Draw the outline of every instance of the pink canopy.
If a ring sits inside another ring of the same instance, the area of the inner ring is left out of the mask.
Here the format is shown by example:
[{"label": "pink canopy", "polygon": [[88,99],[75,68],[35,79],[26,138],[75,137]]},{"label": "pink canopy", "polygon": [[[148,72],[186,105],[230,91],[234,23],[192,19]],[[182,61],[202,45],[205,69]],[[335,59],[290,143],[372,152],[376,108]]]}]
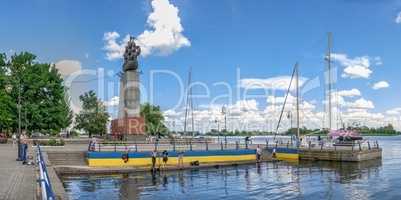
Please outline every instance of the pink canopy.
[{"label": "pink canopy", "polygon": [[337,137],[343,136],[344,137],[358,137],[361,135],[358,132],[350,130],[332,130],[329,132],[329,136],[334,138]]}]

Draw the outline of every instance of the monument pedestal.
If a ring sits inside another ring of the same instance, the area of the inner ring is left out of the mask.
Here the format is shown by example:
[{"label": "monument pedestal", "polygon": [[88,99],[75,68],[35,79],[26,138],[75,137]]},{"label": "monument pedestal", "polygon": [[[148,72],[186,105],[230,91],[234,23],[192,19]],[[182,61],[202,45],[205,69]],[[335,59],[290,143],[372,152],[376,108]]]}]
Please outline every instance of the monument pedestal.
[{"label": "monument pedestal", "polygon": [[123,135],[145,135],[145,119],[142,117],[127,117],[125,118],[115,119],[111,121],[111,132],[114,136]]}]

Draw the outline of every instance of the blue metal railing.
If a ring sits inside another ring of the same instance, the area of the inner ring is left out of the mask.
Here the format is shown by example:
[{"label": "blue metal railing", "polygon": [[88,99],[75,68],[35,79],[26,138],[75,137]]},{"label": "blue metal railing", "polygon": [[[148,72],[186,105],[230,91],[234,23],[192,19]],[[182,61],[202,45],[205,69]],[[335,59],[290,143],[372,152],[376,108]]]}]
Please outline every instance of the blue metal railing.
[{"label": "blue metal railing", "polygon": [[40,175],[40,177],[38,181],[40,184],[41,190],[41,194],[42,200],[54,200],[56,199],[54,194],[50,180],[48,174],[45,161],[44,162],[40,146],[38,144],[37,146],[37,163],[39,167]]}]

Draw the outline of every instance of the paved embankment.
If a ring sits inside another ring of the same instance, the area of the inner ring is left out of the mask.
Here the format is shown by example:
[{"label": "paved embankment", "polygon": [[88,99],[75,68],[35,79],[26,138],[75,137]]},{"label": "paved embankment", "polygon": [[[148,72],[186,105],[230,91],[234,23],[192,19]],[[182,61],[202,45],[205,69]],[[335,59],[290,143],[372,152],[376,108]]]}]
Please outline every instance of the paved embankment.
[{"label": "paved embankment", "polygon": [[[22,165],[22,162],[16,161],[17,153],[17,148],[11,144],[0,144],[0,200],[29,200],[36,199],[37,189],[36,174],[34,165]],[[32,148],[29,148],[29,155],[34,155]]]}]

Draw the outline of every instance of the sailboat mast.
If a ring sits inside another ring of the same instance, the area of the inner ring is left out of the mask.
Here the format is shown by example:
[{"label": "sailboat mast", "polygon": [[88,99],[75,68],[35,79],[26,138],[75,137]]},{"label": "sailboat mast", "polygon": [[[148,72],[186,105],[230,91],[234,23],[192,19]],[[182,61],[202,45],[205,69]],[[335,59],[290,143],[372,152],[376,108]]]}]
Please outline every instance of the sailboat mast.
[{"label": "sailboat mast", "polygon": [[[186,105],[185,109],[184,124],[184,135],[187,135],[187,126],[188,112],[190,111],[188,111],[190,104],[190,99],[191,91],[190,87],[191,81],[191,70],[192,70],[190,67],[188,74],[188,81],[187,88]],[[193,127],[192,128],[193,130]]]},{"label": "sailboat mast", "polygon": [[296,70],[296,103],[297,119],[297,141],[299,145],[300,133],[300,125],[299,121],[300,116],[299,111],[299,67],[297,62],[295,66]]},{"label": "sailboat mast", "polygon": [[327,58],[328,74],[328,106],[329,124],[329,130],[333,129],[332,128],[332,91],[332,82],[331,77],[332,79],[331,66],[331,46],[332,34],[330,31],[328,34],[328,44],[327,55],[326,60]]},{"label": "sailboat mast", "polygon": [[[194,114],[193,110],[194,110],[193,104],[192,93],[192,87],[190,87],[189,92],[190,98],[189,96],[190,101],[190,105],[191,119],[191,129],[192,133],[191,136],[194,137],[195,126],[194,121]],[[191,77],[190,80],[192,79]]]}]

